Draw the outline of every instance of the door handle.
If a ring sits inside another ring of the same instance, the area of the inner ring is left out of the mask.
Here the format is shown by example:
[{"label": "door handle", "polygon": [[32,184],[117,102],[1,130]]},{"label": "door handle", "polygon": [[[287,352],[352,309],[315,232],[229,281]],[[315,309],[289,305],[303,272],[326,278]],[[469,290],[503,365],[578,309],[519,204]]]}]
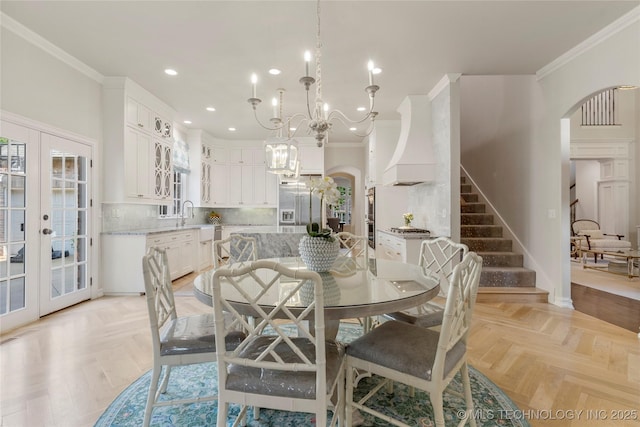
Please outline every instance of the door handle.
[{"label": "door handle", "polygon": [[53,230],[48,228],[44,228],[42,231],[42,234],[47,235],[49,235],[53,233]]}]

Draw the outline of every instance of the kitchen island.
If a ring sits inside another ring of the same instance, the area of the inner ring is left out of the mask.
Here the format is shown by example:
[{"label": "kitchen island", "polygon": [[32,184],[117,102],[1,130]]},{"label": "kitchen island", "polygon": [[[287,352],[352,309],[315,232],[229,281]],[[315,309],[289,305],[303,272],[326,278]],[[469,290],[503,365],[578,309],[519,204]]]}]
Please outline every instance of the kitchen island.
[{"label": "kitchen island", "polygon": [[231,232],[231,235],[240,235],[246,237],[252,237],[256,239],[256,243],[257,259],[280,257],[295,257],[299,256],[298,246],[300,240],[306,233],[306,226],[286,225],[288,226],[253,226]]}]

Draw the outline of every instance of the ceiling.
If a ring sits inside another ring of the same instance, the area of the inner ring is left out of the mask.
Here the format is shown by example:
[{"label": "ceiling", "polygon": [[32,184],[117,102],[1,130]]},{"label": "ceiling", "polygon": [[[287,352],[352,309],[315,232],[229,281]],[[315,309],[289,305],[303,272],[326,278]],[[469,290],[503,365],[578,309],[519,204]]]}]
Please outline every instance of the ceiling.
[{"label": "ceiling", "polygon": [[[251,95],[250,74],[258,73],[257,96],[264,100],[256,112],[265,124],[272,115],[271,99],[279,88],[285,88],[284,113],[288,115],[305,111],[303,86],[297,82],[304,73],[303,52],[314,49],[316,40],[316,1],[17,1],[3,0],[0,4],[2,12],[65,51],[104,76],[128,76],[174,109],[177,121],[191,120],[187,128],[203,129],[214,136],[226,139],[263,139],[271,134],[256,124],[248,99]],[[375,99],[379,120],[399,119],[396,109],[406,94],[427,94],[446,73],[485,74],[532,74],[638,5],[638,1],[321,1],[323,100],[354,119],[361,115],[355,107],[368,105],[364,89],[368,84],[367,61],[371,59],[383,70],[374,80],[380,87]],[[330,133],[329,144],[362,141],[337,122]],[[267,71],[271,66],[283,70],[279,76],[270,76]],[[180,74],[171,78],[162,71],[173,67]],[[215,106],[216,112],[205,111],[206,106]],[[236,133],[227,131],[232,126],[237,128]],[[307,136],[302,129],[298,136]]]}]

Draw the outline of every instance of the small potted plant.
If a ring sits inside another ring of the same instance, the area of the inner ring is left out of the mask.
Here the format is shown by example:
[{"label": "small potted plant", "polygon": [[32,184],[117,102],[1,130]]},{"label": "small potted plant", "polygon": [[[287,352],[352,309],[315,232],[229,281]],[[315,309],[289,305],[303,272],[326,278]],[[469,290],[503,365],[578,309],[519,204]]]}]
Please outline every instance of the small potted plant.
[{"label": "small potted plant", "polygon": [[407,228],[411,227],[411,223],[414,218],[413,214],[411,213],[404,213],[403,215],[405,227]]},{"label": "small potted plant", "polygon": [[221,215],[218,213],[214,211],[211,211],[208,216],[208,219],[209,223],[214,224],[220,224],[221,222]]},{"label": "small potted plant", "polygon": [[[309,223],[306,228],[307,233],[300,241],[299,248],[300,256],[310,270],[319,272],[328,271],[337,257],[339,250],[339,243],[332,235],[332,229],[323,228],[317,223]],[[311,195],[320,196],[320,207],[322,212],[322,205],[325,200],[330,204],[335,203],[341,195],[334,181],[331,177],[325,177],[320,179],[311,179],[308,184]],[[312,219],[312,197],[310,197],[309,218]]]}]

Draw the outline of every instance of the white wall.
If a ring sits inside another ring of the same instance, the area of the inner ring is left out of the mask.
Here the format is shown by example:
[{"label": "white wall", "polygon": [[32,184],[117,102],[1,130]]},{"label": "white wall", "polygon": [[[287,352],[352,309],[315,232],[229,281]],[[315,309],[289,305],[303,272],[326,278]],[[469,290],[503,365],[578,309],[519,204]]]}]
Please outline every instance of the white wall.
[{"label": "white wall", "polygon": [[600,162],[593,160],[579,160],[575,162],[576,187],[575,188],[576,193],[575,197],[580,201],[576,205],[576,219],[591,219],[598,220],[596,199],[597,195],[597,183],[600,177]]},{"label": "white wall", "polygon": [[567,118],[591,95],[603,89],[626,84],[640,86],[640,7],[623,19],[617,30],[601,33],[598,42],[590,40],[568,55],[562,57],[539,72],[537,78],[533,76],[464,76],[461,80],[462,120],[461,137],[462,163],[486,193],[526,248],[532,264],[537,273],[537,286],[550,291],[550,301],[561,306],[571,306],[570,289],[569,234],[569,162],[570,122]]},{"label": "white wall", "polygon": [[16,114],[100,141],[102,140],[102,129],[101,84],[30,43],[2,26],[1,33],[1,44],[2,60],[0,65],[1,109]]},{"label": "white wall", "polygon": [[457,131],[459,127],[458,117],[459,105],[459,84],[457,80],[446,85],[439,93],[431,95],[431,116],[425,119],[431,122],[431,143],[433,148],[432,152],[437,165],[435,181],[411,186],[408,190],[408,211],[413,212],[415,220],[412,225],[430,230],[432,235],[449,237],[458,242],[460,238],[460,205],[459,201],[460,189],[459,147],[460,143]]},{"label": "white wall", "polygon": [[640,86],[640,7],[636,7],[629,15],[628,24],[609,34],[604,40],[591,46],[586,46],[581,52],[561,63],[551,72],[542,76],[539,81],[545,101],[546,114],[540,130],[540,147],[541,155],[550,160],[548,175],[549,184],[535,197],[545,209],[553,209],[562,213],[556,218],[545,221],[536,221],[531,225],[543,229],[532,249],[544,261],[545,272],[556,286],[555,303],[570,306],[569,222],[569,151],[570,139],[568,119],[561,123],[561,119],[569,117],[588,97],[602,89],[622,85],[631,85]]}]

